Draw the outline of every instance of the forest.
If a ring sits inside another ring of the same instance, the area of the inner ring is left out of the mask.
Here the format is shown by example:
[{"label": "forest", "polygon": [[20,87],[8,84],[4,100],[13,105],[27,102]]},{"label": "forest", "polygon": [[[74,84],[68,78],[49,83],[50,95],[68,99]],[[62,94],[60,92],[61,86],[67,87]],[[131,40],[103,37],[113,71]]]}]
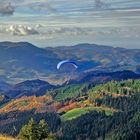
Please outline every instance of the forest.
[{"label": "forest", "polygon": [[[24,126],[32,117],[38,124],[40,120],[44,119],[48,126],[48,130],[50,134],[53,134],[53,139],[64,140],[95,140],[138,140],[140,136],[140,80],[127,80],[125,81],[111,81],[107,83],[98,85],[90,84],[81,84],[67,85],[63,87],[46,92],[46,96],[52,96],[51,102],[47,103],[47,105],[52,104],[60,103],[60,111],[56,110],[55,112],[37,112],[35,107],[31,110],[27,111],[19,111],[3,113],[0,114],[0,129],[0,133],[9,135],[17,137]],[[69,109],[65,109],[65,105],[67,104],[70,106],[74,101],[77,105]],[[4,103],[1,107],[6,105]]]}]

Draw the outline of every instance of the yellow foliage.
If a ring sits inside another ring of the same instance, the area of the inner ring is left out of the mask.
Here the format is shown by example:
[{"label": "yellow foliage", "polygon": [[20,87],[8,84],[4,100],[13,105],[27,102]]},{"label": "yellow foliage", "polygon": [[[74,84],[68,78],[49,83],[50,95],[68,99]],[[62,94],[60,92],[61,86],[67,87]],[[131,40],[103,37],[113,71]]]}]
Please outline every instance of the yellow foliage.
[{"label": "yellow foliage", "polygon": [[0,135],[0,140],[18,140],[18,139],[8,136],[4,135]]}]

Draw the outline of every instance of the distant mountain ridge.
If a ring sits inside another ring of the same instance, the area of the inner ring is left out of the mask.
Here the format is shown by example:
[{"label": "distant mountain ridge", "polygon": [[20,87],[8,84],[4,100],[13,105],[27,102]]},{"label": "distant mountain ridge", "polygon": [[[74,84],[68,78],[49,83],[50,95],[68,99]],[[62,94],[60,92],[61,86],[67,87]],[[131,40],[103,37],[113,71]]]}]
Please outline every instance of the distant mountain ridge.
[{"label": "distant mountain ridge", "polygon": [[16,43],[10,42],[1,42],[0,45],[0,79],[3,81],[7,81],[11,83],[17,83],[21,81],[24,81],[28,79],[40,79],[51,82],[52,83],[56,83],[65,82],[63,73],[62,73],[56,69],[56,66],[59,61],[66,59],[70,59],[75,60],[78,65],[78,69],[77,70],[76,75],[79,75],[84,72],[96,71],[111,72],[127,70],[130,70],[135,72],[140,73],[140,50],[136,49],[130,49],[132,50],[121,48],[114,48],[110,46],[99,45],[93,44],[80,44],[73,46],[63,46],[52,48],[54,47],[43,48],[39,48],[27,42],[20,42]]},{"label": "distant mountain ridge", "polygon": [[98,84],[105,83],[112,80],[118,81],[132,79],[140,79],[140,74],[138,74],[128,70],[123,70],[125,71],[108,72],[103,72],[95,71],[87,73],[84,73],[79,76],[79,77],[74,80],[69,81],[69,85],[71,83],[91,83]]},{"label": "distant mountain ridge", "polygon": [[49,90],[54,88],[56,87],[52,85],[47,82],[37,79],[38,80],[29,80],[19,83],[15,85],[9,90],[5,92],[5,96],[6,95],[13,98],[18,98],[24,96],[40,96],[45,94],[47,90]]}]

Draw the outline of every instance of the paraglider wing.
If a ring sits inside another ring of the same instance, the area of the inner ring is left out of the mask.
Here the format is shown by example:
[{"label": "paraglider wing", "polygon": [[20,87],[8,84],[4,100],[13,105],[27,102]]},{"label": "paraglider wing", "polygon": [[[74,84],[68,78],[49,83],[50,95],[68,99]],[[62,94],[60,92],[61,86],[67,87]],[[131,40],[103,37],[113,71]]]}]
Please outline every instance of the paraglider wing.
[{"label": "paraglider wing", "polygon": [[72,64],[77,70],[78,66],[74,61],[68,60],[64,60],[60,62],[57,64],[57,69],[61,69],[59,68],[64,64],[68,64],[66,63],[71,64]]}]

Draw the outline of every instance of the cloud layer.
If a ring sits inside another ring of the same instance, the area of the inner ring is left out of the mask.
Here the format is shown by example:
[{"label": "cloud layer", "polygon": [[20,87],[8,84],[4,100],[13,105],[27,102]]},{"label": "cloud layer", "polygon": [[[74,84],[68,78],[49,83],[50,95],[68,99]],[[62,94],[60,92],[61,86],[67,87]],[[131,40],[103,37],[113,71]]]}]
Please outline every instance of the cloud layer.
[{"label": "cloud layer", "polygon": [[53,45],[57,45],[64,44],[64,45],[75,44],[83,42],[96,43],[110,44],[118,46],[121,42],[123,48],[125,41],[125,46],[130,45],[130,42],[137,46],[140,42],[140,32],[139,28],[140,18],[140,0],[0,0],[0,41],[6,41],[4,40],[15,41],[29,41],[33,43],[36,43],[41,46],[45,44]]}]

